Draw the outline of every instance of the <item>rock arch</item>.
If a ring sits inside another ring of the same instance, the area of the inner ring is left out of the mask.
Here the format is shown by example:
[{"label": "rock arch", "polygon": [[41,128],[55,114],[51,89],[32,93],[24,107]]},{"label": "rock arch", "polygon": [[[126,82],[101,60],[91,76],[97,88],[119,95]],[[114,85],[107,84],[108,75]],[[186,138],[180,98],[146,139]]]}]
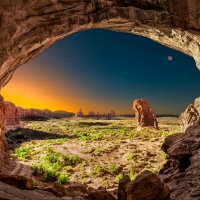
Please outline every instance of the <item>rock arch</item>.
[{"label": "rock arch", "polygon": [[38,1],[26,0],[0,0],[0,87],[3,87],[11,78],[16,68],[34,58],[45,49],[66,36],[75,32],[93,28],[102,28],[141,35],[152,39],[162,44],[183,52],[191,56],[195,59],[197,67],[200,69],[200,4],[195,0],[105,0],[42,0]]}]

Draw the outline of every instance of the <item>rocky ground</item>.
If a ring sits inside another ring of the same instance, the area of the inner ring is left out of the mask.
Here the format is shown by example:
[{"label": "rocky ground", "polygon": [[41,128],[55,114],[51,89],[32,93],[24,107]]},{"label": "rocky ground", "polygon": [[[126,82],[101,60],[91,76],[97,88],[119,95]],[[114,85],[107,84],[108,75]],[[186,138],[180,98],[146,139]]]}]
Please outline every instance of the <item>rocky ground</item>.
[{"label": "rocky ground", "polygon": [[158,118],[159,131],[153,128],[146,128],[139,131],[136,130],[136,121],[131,118],[122,118],[119,120],[99,120],[75,118],[67,118],[63,119],[53,119],[45,121],[32,121],[22,122],[26,128],[19,128],[14,131],[11,130],[6,132],[6,135],[12,159],[17,160],[24,164],[31,166],[35,181],[38,186],[47,186],[52,185],[56,180],[63,184],[74,183],[84,183],[96,189],[100,186],[105,187],[109,190],[117,189],[119,180],[126,175],[129,175],[131,179],[135,178],[137,174],[147,169],[153,172],[157,173],[165,162],[165,153],[161,150],[161,146],[166,136],[176,132],[180,132],[179,122],[177,118]]}]

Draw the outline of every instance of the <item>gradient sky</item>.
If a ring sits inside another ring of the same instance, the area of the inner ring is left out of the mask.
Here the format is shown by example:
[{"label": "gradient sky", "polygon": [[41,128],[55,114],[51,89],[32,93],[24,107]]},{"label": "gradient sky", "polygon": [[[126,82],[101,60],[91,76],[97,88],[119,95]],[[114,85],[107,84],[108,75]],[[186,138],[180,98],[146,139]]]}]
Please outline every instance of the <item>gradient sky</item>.
[{"label": "gradient sky", "polygon": [[[102,113],[107,112],[113,108],[117,114],[132,114],[132,103],[135,98],[144,98],[149,101],[152,108],[156,114],[179,114],[183,111],[189,103],[193,103],[195,98],[200,96],[200,72],[196,67],[193,58],[172,49],[166,47],[146,38],[136,35],[116,32],[100,29],[94,29],[73,34],[56,43],[46,50],[35,59],[17,69],[11,81],[2,89],[2,93],[5,99],[25,108],[38,108],[42,109],[47,108],[51,110],[63,110],[77,112],[81,107],[85,114],[90,110]],[[174,60],[168,61],[167,56],[172,56]]]}]

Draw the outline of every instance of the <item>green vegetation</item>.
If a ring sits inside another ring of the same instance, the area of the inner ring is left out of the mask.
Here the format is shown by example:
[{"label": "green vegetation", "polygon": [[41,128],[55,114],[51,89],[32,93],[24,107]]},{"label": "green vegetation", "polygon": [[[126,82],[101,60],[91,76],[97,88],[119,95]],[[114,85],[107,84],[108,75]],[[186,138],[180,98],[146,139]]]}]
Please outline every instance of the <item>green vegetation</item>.
[{"label": "green vegetation", "polygon": [[117,169],[116,167],[116,163],[112,163],[109,169],[111,174],[115,174]]},{"label": "green vegetation", "polygon": [[[136,122],[135,119],[128,118],[117,120],[109,120],[79,119],[71,118],[69,119],[52,119],[48,121],[32,121],[26,122],[27,128],[40,132],[46,133],[47,139],[33,139],[27,142],[22,143],[13,153],[16,158],[21,161],[25,161],[32,166],[33,174],[38,181],[57,181],[63,184],[67,184],[71,182],[91,183],[95,179],[100,181],[107,188],[112,187],[125,175],[129,175],[132,181],[143,169],[148,169],[156,173],[160,170],[166,159],[165,153],[160,150],[161,144],[167,136],[179,131],[179,126],[178,119],[167,119],[158,118],[159,126],[160,130],[145,128],[137,132]],[[22,140],[27,137],[23,131],[17,130],[14,136],[17,140]],[[57,137],[49,137],[50,134],[55,134]],[[9,144],[13,143],[8,137]]]},{"label": "green vegetation", "polygon": [[28,146],[24,146],[23,148],[23,146],[15,150],[15,153],[18,159],[24,161],[25,161],[31,158],[31,150],[32,148]]},{"label": "green vegetation", "polygon": [[116,179],[118,182],[123,178],[123,174],[121,173],[116,176]]}]

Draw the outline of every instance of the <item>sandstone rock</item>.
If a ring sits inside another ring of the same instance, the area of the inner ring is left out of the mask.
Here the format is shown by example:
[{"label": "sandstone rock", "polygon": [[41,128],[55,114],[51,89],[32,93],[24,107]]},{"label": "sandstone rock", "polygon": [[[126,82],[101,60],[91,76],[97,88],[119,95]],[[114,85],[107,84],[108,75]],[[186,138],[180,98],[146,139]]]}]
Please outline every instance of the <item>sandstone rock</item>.
[{"label": "sandstone rock", "polygon": [[137,117],[137,121],[138,129],[140,129],[142,127],[151,126],[156,127],[154,128],[158,129],[158,125],[156,117],[156,115],[155,115],[150,107],[149,103],[145,100],[141,98],[139,99],[134,100],[133,105],[133,109],[135,113],[136,119]]},{"label": "sandstone rock", "polygon": [[109,116],[113,117],[117,116],[116,115],[114,110],[110,110],[108,113]]},{"label": "sandstone rock", "polygon": [[19,124],[19,115],[18,110],[15,105],[16,104],[14,104],[11,102],[5,102],[6,108],[6,125],[14,125],[14,126],[18,124]]},{"label": "sandstone rock", "polygon": [[199,167],[200,163],[199,159],[200,153],[200,120],[193,125],[187,128],[185,133],[178,133],[170,136],[166,138],[164,144],[162,145],[162,149],[167,155],[167,161],[163,167],[160,171],[159,177],[169,186],[171,193],[171,200],[195,200],[200,199],[200,193],[198,192],[200,187],[200,181],[199,183],[200,178]]},{"label": "sandstone rock", "polygon": [[127,194],[128,198],[126,199],[131,200],[170,200],[169,195],[170,195],[170,191],[167,185],[164,184],[158,177],[158,176],[151,172],[147,170],[145,171],[144,171],[139,175],[132,181],[127,184],[126,189]]},{"label": "sandstone rock", "polygon": [[34,183],[32,178],[30,177],[25,176],[11,175],[0,174],[0,181],[6,183],[10,185],[14,185],[16,188],[21,189],[33,189],[33,187]]},{"label": "sandstone rock", "polygon": [[82,117],[84,115],[82,111],[82,109],[81,109],[76,113],[76,117]]},{"label": "sandstone rock", "polygon": [[200,115],[200,97],[199,97],[197,98],[196,98],[194,102],[194,106],[197,110]]},{"label": "sandstone rock", "polygon": [[6,162],[8,162],[8,148],[4,132],[5,132],[6,126],[6,105],[5,105],[3,97],[0,94],[0,153],[1,151],[0,156],[0,174],[5,166],[6,168]]},{"label": "sandstone rock", "polygon": [[131,181],[130,177],[126,175],[127,176],[125,176],[119,181],[118,192],[117,191],[118,195],[118,200],[122,200],[127,199],[126,187],[129,182]]},{"label": "sandstone rock", "polygon": [[180,115],[179,120],[180,118],[181,131],[183,131],[183,132],[190,126],[197,122],[200,116],[196,108],[191,104],[189,104],[184,112]]},{"label": "sandstone rock", "polygon": [[68,190],[61,184],[59,182],[55,182],[52,188],[52,190],[56,195],[57,196],[59,197],[68,196],[69,194]]},{"label": "sandstone rock", "polygon": [[13,200],[47,200],[57,200],[61,199],[57,197],[52,194],[52,193],[40,190],[32,190],[34,191],[26,190],[21,190],[7,184],[0,182],[0,199]]},{"label": "sandstone rock", "polygon": [[[86,184],[74,183],[75,184],[70,184],[64,187],[70,192],[74,190],[75,191],[80,191],[85,193],[88,187]],[[93,188],[92,189],[93,191]]]},{"label": "sandstone rock", "polygon": [[23,119],[24,117],[24,109],[21,107],[16,107],[18,111],[19,115],[19,119]]},{"label": "sandstone rock", "polygon": [[102,192],[101,190],[101,192],[97,190],[92,191],[91,194],[90,192],[86,198],[88,200],[116,200],[111,194],[107,192]]}]

